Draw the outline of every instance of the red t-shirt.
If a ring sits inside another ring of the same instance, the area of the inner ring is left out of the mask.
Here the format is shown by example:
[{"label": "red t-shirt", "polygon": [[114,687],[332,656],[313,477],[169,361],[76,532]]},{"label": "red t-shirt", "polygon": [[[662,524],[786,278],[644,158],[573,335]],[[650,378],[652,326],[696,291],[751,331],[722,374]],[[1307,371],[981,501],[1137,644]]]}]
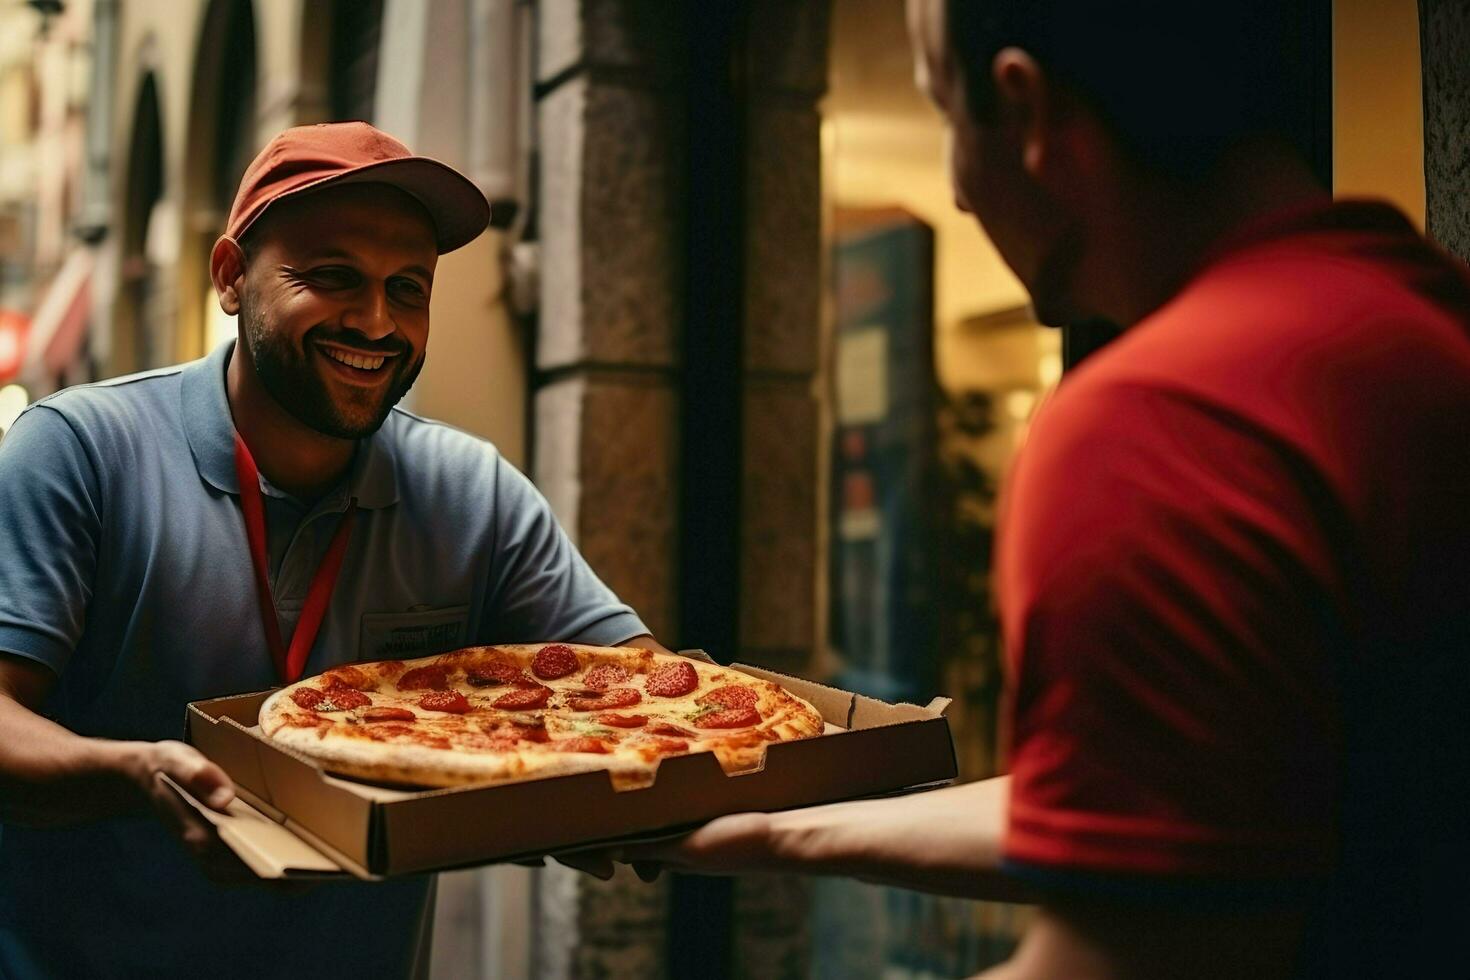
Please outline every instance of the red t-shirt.
[{"label": "red t-shirt", "polygon": [[1003,495],[997,574],[1010,674],[1012,800],[1005,855],[1011,869],[1051,888],[1081,889],[1139,899],[1306,894],[1313,914],[1306,973],[1336,973],[1393,937],[1423,937],[1438,915],[1470,923],[1470,865],[1470,578],[1470,277],[1384,204],[1345,202],[1273,217],[1223,243],[1173,299],[1069,375],[1036,418]]}]

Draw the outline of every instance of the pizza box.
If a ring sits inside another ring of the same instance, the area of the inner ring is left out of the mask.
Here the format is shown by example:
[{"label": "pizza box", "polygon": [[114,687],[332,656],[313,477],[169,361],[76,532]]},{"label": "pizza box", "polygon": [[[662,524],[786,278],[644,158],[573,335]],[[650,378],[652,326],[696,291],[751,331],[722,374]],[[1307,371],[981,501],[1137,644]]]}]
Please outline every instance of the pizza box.
[{"label": "pizza box", "polygon": [[727,775],[710,752],[661,759],[652,785],[615,790],[607,772],[595,771],[519,782],[410,791],[331,776],[316,763],[265,737],[255,725],[259,709],[272,690],[193,702],[186,710],[186,739],[229,773],[239,794],[225,815],[207,809],[174,787],[217,827],[222,841],[262,878],[354,877],[373,879],[517,860],[674,835],[731,812],[781,810],[862,797],[907,792],[949,783],[957,776],[956,759],[945,713],[950,700],[938,697],[925,706],[889,703],[739,663],[730,668],[778,683],[810,702],[825,718],[827,734],[812,739],[772,744],[757,769]]}]

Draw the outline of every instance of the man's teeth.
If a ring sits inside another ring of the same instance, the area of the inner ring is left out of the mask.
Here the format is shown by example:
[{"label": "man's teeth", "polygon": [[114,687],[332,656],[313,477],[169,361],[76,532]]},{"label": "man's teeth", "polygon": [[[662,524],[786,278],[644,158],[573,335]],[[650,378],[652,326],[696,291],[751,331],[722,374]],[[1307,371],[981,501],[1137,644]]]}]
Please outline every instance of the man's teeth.
[{"label": "man's teeth", "polygon": [[369,357],[346,352],[330,348],[322,348],[327,355],[335,360],[353,367],[366,370],[376,370],[382,366],[387,358],[381,356],[375,357]]}]

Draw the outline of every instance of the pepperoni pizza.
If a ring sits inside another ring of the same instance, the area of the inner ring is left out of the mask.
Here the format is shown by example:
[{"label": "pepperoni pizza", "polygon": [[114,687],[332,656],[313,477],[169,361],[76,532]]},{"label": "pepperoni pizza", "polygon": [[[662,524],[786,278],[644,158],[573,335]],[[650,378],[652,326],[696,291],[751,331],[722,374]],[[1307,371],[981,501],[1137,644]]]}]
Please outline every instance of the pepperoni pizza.
[{"label": "pepperoni pizza", "polygon": [[259,718],[263,733],[337,773],[387,783],[436,786],[529,779],[599,769],[609,770],[619,786],[647,784],[662,757],[712,750],[726,772],[743,771],[758,766],[768,743],[821,735],[824,721],[811,705],[772,682],[712,664],[637,648],[602,648],[562,643],[469,648],[419,660],[370,662],[337,667],[284,688],[263,702]]}]

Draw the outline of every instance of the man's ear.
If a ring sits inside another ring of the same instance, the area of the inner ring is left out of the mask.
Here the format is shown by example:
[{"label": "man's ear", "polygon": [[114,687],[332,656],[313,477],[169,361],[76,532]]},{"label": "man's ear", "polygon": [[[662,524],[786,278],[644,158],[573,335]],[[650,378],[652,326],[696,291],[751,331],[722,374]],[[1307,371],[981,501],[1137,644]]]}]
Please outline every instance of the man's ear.
[{"label": "man's ear", "polygon": [[1010,47],[999,51],[991,65],[999,114],[1004,125],[1010,128],[1019,150],[1021,167],[1034,180],[1040,180],[1049,163],[1052,149],[1054,104],[1047,77],[1040,66],[1030,54],[1020,48]]},{"label": "man's ear", "polygon": [[210,264],[211,279],[223,311],[228,315],[238,315],[240,308],[239,295],[245,271],[245,259],[243,251],[238,242],[227,236],[222,236],[216,242],[212,250]]},{"label": "man's ear", "polygon": [[1026,51],[1010,47],[998,53],[993,67],[1000,107],[1019,151],[1019,164],[1027,177],[1058,201],[1072,201],[1093,195],[1111,164],[1111,144],[1104,125],[1068,87],[1056,83]]}]

